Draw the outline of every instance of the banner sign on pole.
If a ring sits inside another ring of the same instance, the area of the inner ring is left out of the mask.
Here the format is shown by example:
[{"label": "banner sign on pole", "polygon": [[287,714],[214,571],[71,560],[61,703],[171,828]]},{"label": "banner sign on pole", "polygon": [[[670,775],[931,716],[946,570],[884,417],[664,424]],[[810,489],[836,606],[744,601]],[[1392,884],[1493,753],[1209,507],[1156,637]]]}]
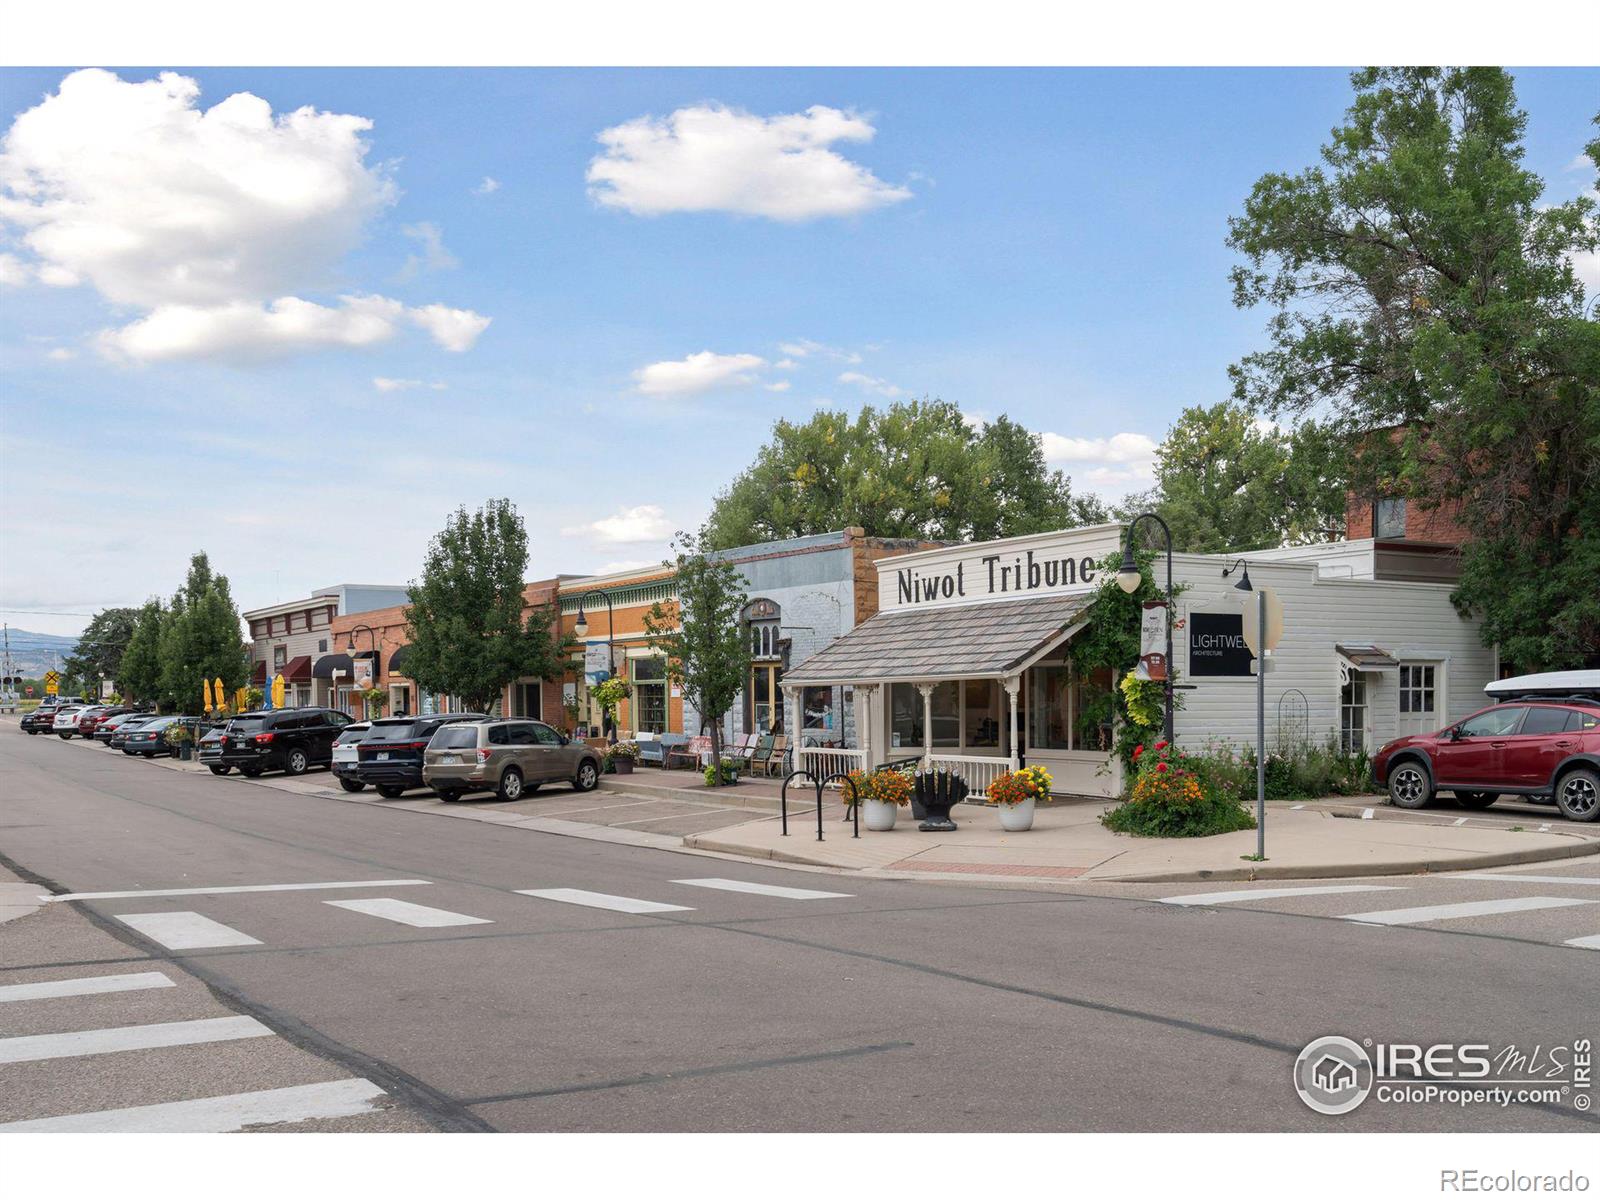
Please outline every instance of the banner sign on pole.
[{"label": "banner sign on pole", "polygon": [[1166,681],[1168,669],[1165,653],[1167,608],[1166,601],[1146,601],[1143,605],[1141,620],[1141,650],[1135,676],[1141,680]]},{"label": "banner sign on pole", "polygon": [[365,690],[373,687],[374,664],[372,658],[359,658],[353,661],[353,683],[355,687]]}]

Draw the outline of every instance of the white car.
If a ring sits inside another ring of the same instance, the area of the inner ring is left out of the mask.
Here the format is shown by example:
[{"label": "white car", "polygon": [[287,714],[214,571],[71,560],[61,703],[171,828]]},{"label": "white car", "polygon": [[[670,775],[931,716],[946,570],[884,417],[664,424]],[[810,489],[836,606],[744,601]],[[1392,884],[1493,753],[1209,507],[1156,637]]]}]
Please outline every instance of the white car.
[{"label": "white car", "polygon": [[346,726],[333,743],[332,750],[331,770],[345,791],[360,792],[366,785],[356,778],[355,770],[359,755],[359,745],[373,726],[370,721],[359,721]]},{"label": "white car", "polygon": [[77,717],[84,705],[61,706],[57,711],[52,721],[52,731],[65,740],[69,740],[77,731]]}]

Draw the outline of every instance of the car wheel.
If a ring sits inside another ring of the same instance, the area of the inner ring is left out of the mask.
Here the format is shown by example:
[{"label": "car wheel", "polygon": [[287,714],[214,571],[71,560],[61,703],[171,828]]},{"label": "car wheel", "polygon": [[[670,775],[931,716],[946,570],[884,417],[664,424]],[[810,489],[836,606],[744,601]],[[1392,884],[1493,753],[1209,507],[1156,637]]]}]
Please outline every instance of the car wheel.
[{"label": "car wheel", "polygon": [[1557,805],[1562,814],[1570,820],[1592,822],[1600,817],[1600,774],[1588,769],[1576,769],[1562,777],[1557,786],[1555,797]]},{"label": "car wheel", "polygon": [[152,759],[155,755],[155,751],[143,751],[141,755],[147,759]]},{"label": "car wheel", "polygon": [[586,759],[579,766],[574,781],[576,791],[585,792],[592,790],[597,786],[598,778],[598,770],[594,760]]},{"label": "car wheel", "polygon": [[284,768],[286,775],[297,776],[305,773],[310,764],[308,756],[303,749],[295,748],[288,752],[285,759]]},{"label": "car wheel", "polygon": [[1460,807],[1473,810],[1486,809],[1500,797],[1498,793],[1479,791],[1458,791],[1453,794],[1457,803]]},{"label": "car wheel", "polygon": [[40,732],[36,729],[31,728],[26,731],[29,736],[36,736]]},{"label": "car wheel", "polygon": [[57,735],[63,740],[70,740],[72,736],[70,733],[65,732],[61,732]]},{"label": "car wheel", "polygon": [[378,784],[375,788],[381,796],[387,799],[392,799],[399,798],[404,792],[404,788],[391,785]]},{"label": "car wheel", "polygon": [[240,767],[241,774],[250,779],[258,778],[263,772],[264,768],[259,766]]},{"label": "car wheel", "polygon": [[459,801],[463,793],[460,789],[444,788],[435,788],[436,794],[440,800],[446,803],[454,803]]},{"label": "car wheel", "polygon": [[225,765],[209,764],[209,770],[215,775],[220,776],[224,776],[228,774],[231,768]]},{"label": "car wheel", "polygon": [[523,777],[519,769],[509,766],[502,775],[497,791],[498,798],[504,801],[517,801],[523,793]]},{"label": "car wheel", "polygon": [[366,785],[362,781],[346,778],[340,778],[339,782],[342,788],[346,791],[352,793],[358,793],[364,790]]},{"label": "car wheel", "polygon": [[1427,771],[1415,760],[1407,760],[1392,769],[1389,775],[1388,787],[1391,804],[1404,809],[1419,809],[1427,805],[1433,797],[1433,789]]}]

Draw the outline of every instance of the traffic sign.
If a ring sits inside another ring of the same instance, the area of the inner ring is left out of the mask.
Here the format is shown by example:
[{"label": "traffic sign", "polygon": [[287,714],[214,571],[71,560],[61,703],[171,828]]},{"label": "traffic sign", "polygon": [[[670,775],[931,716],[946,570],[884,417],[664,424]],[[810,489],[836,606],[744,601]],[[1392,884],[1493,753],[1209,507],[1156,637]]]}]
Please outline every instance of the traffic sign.
[{"label": "traffic sign", "polygon": [[[1283,635],[1283,608],[1280,600],[1272,589],[1263,587],[1256,590],[1265,598],[1266,627],[1265,650],[1270,651],[1276,649]],[[1260,643],[1258,605],[1255,595],[1245,601],[1243,616],[1243,636],[1250,651],[1259,658],[1263,648]]]},{"label": "traffic sign", "polygon": [[57,695],[59,690],[60,673],[54,670],[49,670],[44,674],[45,691],[47,695]]}]

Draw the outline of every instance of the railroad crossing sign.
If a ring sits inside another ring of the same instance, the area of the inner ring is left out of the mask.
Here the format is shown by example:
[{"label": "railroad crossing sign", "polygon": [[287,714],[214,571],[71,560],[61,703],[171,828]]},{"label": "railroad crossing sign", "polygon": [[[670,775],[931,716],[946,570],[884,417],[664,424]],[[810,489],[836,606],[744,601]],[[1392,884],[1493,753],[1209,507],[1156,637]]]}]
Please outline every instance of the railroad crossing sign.
[{"label": "railroad crossing sign", "polygon": [[58,694],[60,677],[59,672],[51,670],[46,672],[44,676],[45,690],[46,694],[51,695]]}]

